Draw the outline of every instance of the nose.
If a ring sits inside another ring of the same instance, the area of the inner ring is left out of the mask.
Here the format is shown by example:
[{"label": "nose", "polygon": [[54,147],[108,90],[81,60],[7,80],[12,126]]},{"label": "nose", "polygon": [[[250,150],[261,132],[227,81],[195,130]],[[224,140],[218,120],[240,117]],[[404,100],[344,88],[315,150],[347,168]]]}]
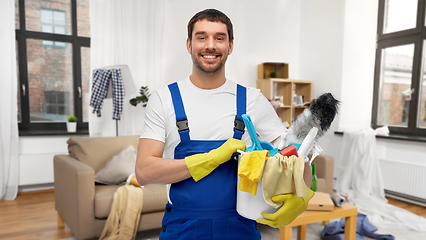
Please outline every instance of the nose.
[{"label": "nose", "polygon": [[216,48],[216,44],[215,43],[214,38],[210,37],[210,39],[209,37],[207,42],[206,40],[206,49],[211,50],[212,50]]}]

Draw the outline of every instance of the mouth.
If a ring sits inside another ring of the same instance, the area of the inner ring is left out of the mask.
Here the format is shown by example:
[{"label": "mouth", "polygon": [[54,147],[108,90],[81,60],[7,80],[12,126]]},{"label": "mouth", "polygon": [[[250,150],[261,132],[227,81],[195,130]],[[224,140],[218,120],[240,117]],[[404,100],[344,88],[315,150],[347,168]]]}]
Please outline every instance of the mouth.
[{"label": "mouth", "polygon": [[216,54],[213,54],[209,53],[207,54],[201,54],[202,57],[207,60],[213,60],[217,59],[220,55]]}]

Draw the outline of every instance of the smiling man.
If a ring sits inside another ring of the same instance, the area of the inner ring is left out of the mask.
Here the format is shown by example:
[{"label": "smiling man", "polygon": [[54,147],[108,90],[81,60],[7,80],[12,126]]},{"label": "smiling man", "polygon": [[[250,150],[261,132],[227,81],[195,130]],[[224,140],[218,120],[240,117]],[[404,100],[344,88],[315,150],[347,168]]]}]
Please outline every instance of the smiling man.
[{"label": "smiling man", "polygon": [[195,81],[204,79],[203,75],[214,77],[217,77],[213,81],[205,79],[209,82],[217,82],[217,84],[223,84],[225,79],[224,68],[228,55],[232,54],[233,44],[233,36],[228,33],[227,26],[223,23],[218,21],[216,22],[204,19],[194,22],[197,19],[194,19],[189,22],[187,45],[188,52],[190,53],[193,61],[193,73],[191,77]]},{"label": "smiling man", "polygon": [[237,162],[231,159],[233,152],[246,149],[246,143],[251,144],[248,134],[244,132],[244,126],[241,115],[246,114],[250,115],[258,133],[263,140],[271,142],[285,132],[285,128],[267,99],[256,88],[246,88],[225,78],[225,63],[233,48],[233,27],[229,18],[222,12],[212,9],[207,9],[196,14],[188,23],[188,37],[186,46],[193,62],[192,73],[189,77],[159,89],[152,94],[147,107],[144,128],[139,142],[136,166],[136,176],[140,185],[153,184],[168,184],[168,195],[169,201],[166,206],[160,239],[233,239],[256,240],[261,238],[256,221],[247,219],[239,215],[236,210]]}]

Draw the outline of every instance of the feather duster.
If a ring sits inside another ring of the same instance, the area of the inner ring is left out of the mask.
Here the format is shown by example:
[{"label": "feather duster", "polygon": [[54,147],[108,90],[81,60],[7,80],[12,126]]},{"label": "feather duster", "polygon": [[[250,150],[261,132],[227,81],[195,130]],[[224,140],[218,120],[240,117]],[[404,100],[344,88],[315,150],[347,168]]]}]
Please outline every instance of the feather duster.
[{"label": "feather duster", "polygon": [[311,105],[302,112],[296,119],[289,128],[285,140],[285,146],[293,143],[300,144],[304,139],[312,128],[314,127],[318,128],[318,133],[315,138],[315,141],[317,141],[319,137],[323,136],[325,132],[329,129],[338,111],[339,100],[335,99],[331,93],[325,93],[320,96],[312,101]]}]

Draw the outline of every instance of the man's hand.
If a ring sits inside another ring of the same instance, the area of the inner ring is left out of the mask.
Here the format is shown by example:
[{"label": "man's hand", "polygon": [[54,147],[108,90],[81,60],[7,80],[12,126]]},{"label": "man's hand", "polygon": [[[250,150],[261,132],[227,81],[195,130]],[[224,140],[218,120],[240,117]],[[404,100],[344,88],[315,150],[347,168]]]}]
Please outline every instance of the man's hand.
[{"label": "man's hand", "polygon": [[191,156],[185,157],[185,162],[189,171],[191,175],[196,182],[200,180],[209,174],[217,167],[221,164],[227,161],[231,158],[233,153],[239,150],[245,151],[246,147],[245,143],[243,141],[232,138],[229,139],[217,149],[214,149],[207,153],[197,154]]},{"label": "man's hand", "polygon": [[299,197],[293,194],[288,194],[278,195],[271,198],[275,202],[283,202],[283,204],[279,210],[273,214],[270,214],[263,212],[262,215],[265,219],[257,219],[256,222],[263,224],[268,225],[274,228],[280,228],[285,226],[292,222],[295,218],[305,211],[310,200],[314,196],[314,192],[305,185],[307,196],[305,197]]}]

